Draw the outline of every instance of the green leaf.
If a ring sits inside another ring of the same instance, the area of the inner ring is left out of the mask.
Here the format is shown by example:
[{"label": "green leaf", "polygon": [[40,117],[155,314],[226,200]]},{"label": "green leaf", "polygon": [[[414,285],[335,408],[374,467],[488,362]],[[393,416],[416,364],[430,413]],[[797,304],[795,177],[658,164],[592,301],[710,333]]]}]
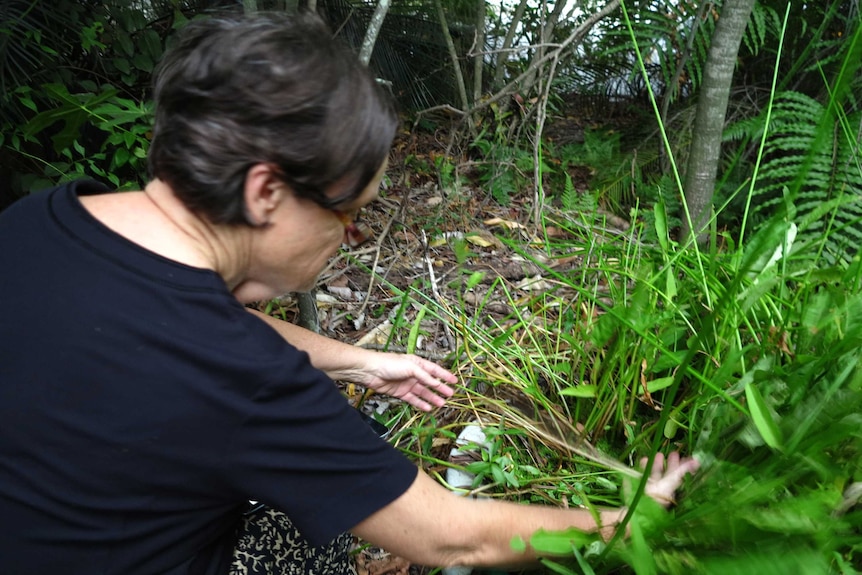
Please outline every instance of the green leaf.
[{"label": "green leaf", "polygon": [[663,430],[663,434],[665,438],[670,439],[674,438],[679,427],[679,423],[671,416],[666,422]]},{"label": "green leaf", "polygon": [[153,68],[153,61],[148,55],[144,54],[137,54],[132,57],[132,62],[136,68],[144,72],[148,73],[152,72]]},{"label": "green leaf", "polygon": [[563,531],[551,531],[539,530],[530,537],[530,544],[536,552],[541,554],[564,555],[571,555],[573,547],[580,548],[589,544],[595,539],[596,535],[587,533],[573,528]]},{"label": "green leaf", "polygon": [[146,29],[141,36],[141,42],[143,45],[145,51],[152,61],[157,61],[161,58],[163,50],[161,40],[158,34],[152,29]]},{"label": "green leaf", "polygon": [[766,444],[779,451],[782,447],[783,439],[780,429],[771,414],[760,392],[751,381],[745,387],[745,394],[754,424]]},{"label": "green leaf", "polygon": [[674,378],[672,377],[663,377],[647,382],[647,390],[651,393],[664,389],[668,387],[673,384]]},{"label": "green leaf", "polygon": [[128,60],[125,58],[113,58],[113,64],[117,70],[124,74],[129,74],[131,71],[131,67]]},{"label": "green leaf", "polygon": [[486,276],[485,272],[481,272],[477,271],[472,273],[466,282],[465,289],[469,290],[475,288],[482,280]]},{"label": "green leaf", "polygon": [[579,385],[577,386],[569,387],[561,390],[559,395],[565,396],[585,398],[592,398],[597,396],[597,385]]},{"label": "green leaf", "polygon": [[117,148],[114,155],[113,161],[114,167],[121,167],[127,164],[129,160],[130,155],[128,150],[124,148]]},{"label": "green leaf", "polygon": [[117,36],[117,41],[125,54],[128,56],[132,56],[135,51],[133,43],[129,35],[121,32]]},{"label": "green leaf", "polygon": [[407,349],[407,353],[415,353],[416,345],[418,339],[421,323],[427,311],[426,307],[422,305],[412,325],[408,336]]},{"label": "green leaf", "polygon": [[520,553],[525,553],[527,549],[526,541],[522,537],[518,535],[513,537],[510,542],[510,545],[513,550]]},{"label": "green leaf", "polygon": [[676,296],[678,292],[677,284],[673,268],[669,265],[666,271],[666,286],[665,290],[667,298],[673,300]]},{"label": "green leaf", "polygon": [[188,21],[188,19],[179,9],[175,8],[174,10],[174,14],[172,28],[174,29],[178,29],[184,26]]}]

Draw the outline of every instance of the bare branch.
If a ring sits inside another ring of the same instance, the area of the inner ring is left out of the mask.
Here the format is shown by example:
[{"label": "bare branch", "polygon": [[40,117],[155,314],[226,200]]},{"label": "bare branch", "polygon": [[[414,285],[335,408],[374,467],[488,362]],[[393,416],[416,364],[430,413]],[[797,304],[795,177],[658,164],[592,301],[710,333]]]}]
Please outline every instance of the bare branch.
[{"label": "bare branch", "polygon": [[532,63],[528,69],[501,89],[494,95],[476,104],[472,111],[481,109],[501,100],[513,92],[513,88],[547,62],[555,59],[559,59],[563,52],[573,43],[582,39],[593,27],[597,23],[619,7],[621,0],[611,0],[603,9],[587,18],[572,34],[555,49],[549,52],[539,59]]}]

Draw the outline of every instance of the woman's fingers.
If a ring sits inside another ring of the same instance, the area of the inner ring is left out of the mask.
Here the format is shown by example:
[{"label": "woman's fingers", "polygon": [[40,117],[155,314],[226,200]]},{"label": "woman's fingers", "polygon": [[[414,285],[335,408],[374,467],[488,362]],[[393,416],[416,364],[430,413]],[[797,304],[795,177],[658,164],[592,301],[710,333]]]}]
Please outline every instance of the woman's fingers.
[{"label": "woman's fingers", "polygon": [[[675,493],[687,474],[695,472],[699,466],[699,462],[692,457],[682,458],[676,450],[667,456],[666,460],[663,454],[657,453],[655,457],[645,492],[649,496],[663,505],[667,506],[673,503]],[[646,467],[647,458],[642,458],[641,467]]]}]

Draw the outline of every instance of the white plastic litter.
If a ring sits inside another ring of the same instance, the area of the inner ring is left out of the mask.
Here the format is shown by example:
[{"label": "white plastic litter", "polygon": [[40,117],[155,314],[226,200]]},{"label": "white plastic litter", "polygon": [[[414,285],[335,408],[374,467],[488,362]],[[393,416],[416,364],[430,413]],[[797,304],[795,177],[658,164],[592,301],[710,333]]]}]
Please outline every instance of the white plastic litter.
[{"label": "white plastic litter", "polygon": [[[465,490],[471,489],[475,478],[474,474],[459,469],[449,468],[446,472],[445,480],[456,494],[463,495]],[[487,439],[481,427],[476,424],[471,424],[464,427],[456,440],[456,446],[477,445],[487,447]],[[471,567],[455,566],[441,569],[443,575],[469,575],[473,572]],[[466,453],[457,446],[450,451],[450,460]]]}]

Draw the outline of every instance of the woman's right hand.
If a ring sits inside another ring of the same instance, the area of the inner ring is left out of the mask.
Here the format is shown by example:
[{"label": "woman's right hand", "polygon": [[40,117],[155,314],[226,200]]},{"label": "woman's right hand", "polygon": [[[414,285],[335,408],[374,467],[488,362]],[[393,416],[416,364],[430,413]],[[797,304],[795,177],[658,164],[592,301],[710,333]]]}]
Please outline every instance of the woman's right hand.
[{"label": "woman's right hand", "polygon": [[[645,490],[645,494],[662,505],[668,507],[675,503],[675,493],[682,483],[685,476],[690,473],[694,473],[699,467],[699,462],[693,457],[681,458],[677,451],[669,454],[666,460],[662,453],[657,452]],[[647,458],[642,458],[640,464],[644,470],[647,464]]]}]

